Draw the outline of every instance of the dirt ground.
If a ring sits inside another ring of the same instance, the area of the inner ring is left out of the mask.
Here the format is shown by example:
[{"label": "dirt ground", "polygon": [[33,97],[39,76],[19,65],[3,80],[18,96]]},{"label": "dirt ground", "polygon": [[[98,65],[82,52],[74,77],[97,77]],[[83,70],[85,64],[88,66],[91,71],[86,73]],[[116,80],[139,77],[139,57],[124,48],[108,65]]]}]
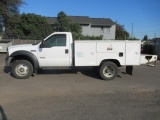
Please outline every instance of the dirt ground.
[{"label": "dirt ground", "polygon": [[160,120],[160,61],[157,61],[157,67],[150,67],[145,65],[137,66],[133,67],[133,75],[131,76],[125,73],[125,67],[120,68],[117,78],[111,81],[105,81],[101,79],[94,69],[87,67],[82,67],[71,70],[44,70],[38,71],[38,74],[25,80],[20,80],[16,79],[9,74],[5,68],[4,70],[5,62],[5,56],[7,55],[1,53],[0,56],[0,120]]}]

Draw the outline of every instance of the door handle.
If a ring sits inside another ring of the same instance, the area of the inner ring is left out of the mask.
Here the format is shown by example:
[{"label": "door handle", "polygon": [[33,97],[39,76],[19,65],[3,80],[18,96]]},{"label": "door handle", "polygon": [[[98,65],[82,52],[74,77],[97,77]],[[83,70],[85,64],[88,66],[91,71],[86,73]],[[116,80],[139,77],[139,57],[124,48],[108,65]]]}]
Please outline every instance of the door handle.
[{"label": "door handle", "polygon": [[65,49],[65,54],[68,54],[69,52],[69,50],[67,49]]},{"label": "door handle", "polygon": [[123,53],[121,51],[119,54],[119,57],[123,57]]}]

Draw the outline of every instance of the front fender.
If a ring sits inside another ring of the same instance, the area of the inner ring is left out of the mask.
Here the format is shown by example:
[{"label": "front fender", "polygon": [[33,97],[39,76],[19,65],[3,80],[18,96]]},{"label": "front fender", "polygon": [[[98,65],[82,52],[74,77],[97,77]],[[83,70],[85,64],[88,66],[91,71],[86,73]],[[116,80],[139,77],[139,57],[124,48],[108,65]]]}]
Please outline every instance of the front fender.
[{"label": "front fender", "polygon": [[6,57],[5,59],[5,63],[6,67],[10,67],[11,62],[13,57]]},{"label": "front fender", "polygon": [[39,68],[39,62],[36,56],[32,53],[28,51],[15,51],[17,52],[13,52],[10,56],[10,58],[13,58],[17,56],[24,56],[29,57],[32,61],[34,65],[34,68],[37,69]]}]

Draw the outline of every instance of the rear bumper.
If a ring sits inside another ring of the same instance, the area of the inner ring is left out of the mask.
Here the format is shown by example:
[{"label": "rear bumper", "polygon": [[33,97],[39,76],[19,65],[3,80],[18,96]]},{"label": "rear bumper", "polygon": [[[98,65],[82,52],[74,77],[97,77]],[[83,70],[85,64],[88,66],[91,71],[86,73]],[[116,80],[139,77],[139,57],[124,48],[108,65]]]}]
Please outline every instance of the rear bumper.
[{"label": "rear bumper", "polygon": [[152,55],[142,54],[141,57],[140,64],[146,64],[151,62],[155,62],[157,59],[157,55]]}]

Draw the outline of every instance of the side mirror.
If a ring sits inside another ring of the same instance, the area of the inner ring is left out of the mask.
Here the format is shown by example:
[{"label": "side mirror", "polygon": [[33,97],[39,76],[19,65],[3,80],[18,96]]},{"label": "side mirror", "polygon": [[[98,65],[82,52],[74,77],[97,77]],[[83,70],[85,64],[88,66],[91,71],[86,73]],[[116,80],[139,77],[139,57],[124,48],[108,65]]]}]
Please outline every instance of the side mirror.
[{"label": "side mirror", "polygon": [[43,39],[40,45],[40,48],[44,48],[45,47],[45,43]]},{"label": "side mirror", "polygon": [[42,43],[40,44],[40,48],[43,48]]}]

